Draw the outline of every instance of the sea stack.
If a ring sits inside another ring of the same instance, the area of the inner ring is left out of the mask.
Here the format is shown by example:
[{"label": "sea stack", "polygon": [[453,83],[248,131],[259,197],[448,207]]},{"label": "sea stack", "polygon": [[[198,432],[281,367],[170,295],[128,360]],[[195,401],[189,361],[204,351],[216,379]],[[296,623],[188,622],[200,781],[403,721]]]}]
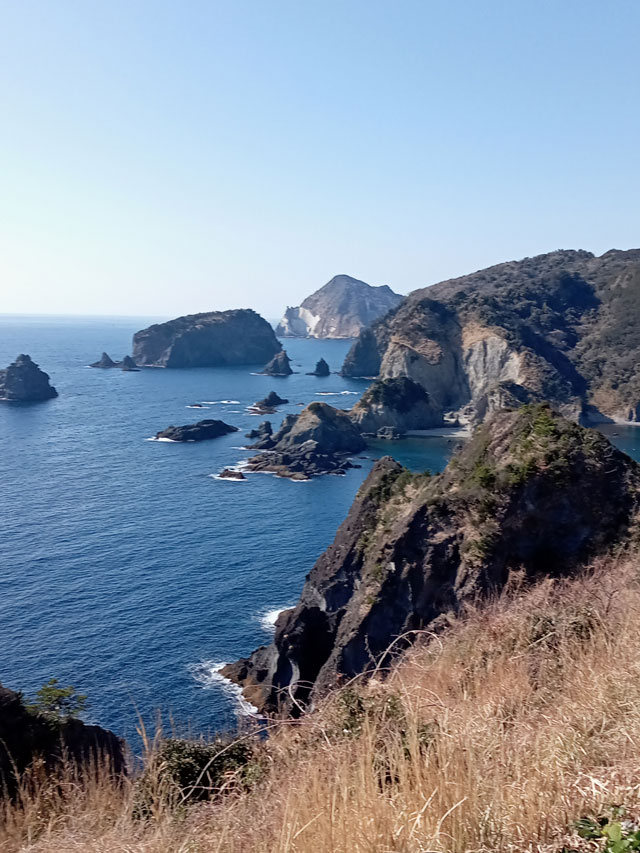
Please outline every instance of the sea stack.
[{"label": "sea stack", "polygon": [[330,369],[328,364],[324,358],[320,358],[320,359],[316,364],[315,370],[307,374],[319,377],[326,377],[330,375]]},{"label": "sea stack", "polygon": [[91,364],[90,365],[91,368],[105,369],[109,369],[118,367],[119,365],[111,359],[107,352],[103,352],[101,357],[98,361]]},{"label": "sea stack", "polygon": [[58,396],[56,389],[50,385],[49,376],[38,367],[31,359],[29,355],[20,354],[15,361],[6,368],[0,371],[0,401],[31,402],[44,401]]},{"label": "sea stack", "polygon": [[280,350],[269,362],[260,373],[265,375],[278,376],[287,376],[292,374],[293,372],[290,366],[290,359],[284,350]]}]

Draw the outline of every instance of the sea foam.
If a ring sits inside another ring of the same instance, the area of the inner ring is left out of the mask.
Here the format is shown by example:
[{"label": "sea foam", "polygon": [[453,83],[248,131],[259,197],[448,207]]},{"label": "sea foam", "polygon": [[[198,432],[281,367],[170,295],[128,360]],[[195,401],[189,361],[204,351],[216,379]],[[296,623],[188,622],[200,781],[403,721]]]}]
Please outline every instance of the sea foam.
[{"label": "sea foam", "polygon": [[246,716],[258,716],[258,709],[244,698],[240,687],[221,675],[220,671],[227,664],[223,662],[206,660],[196,663],[187,665],[187,669],[193,678],[206,689],[217,688],[222,690],[235,703],[237,713]]}]

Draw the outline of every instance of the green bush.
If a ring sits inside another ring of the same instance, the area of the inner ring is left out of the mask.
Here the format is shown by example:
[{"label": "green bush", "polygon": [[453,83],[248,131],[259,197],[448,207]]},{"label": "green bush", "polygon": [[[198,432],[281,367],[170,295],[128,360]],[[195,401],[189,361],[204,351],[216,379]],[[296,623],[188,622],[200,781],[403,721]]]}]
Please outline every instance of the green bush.
[{"label": "green bush", "polygon": [[27,705],[28,710],[56,720],[64,720],[78,717],[87,710],[87,696],[77,692],[73,686],[61,687],[57,678],[52,678],[36,692],[36,698],[34,702]]}]

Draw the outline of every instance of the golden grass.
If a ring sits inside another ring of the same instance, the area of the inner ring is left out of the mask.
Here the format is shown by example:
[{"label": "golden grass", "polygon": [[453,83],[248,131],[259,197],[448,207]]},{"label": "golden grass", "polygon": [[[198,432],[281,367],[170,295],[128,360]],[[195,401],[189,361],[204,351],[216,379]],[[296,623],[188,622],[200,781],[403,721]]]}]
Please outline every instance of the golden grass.
[{"label": "golden grass", "polygon": [[301,721],[277,726],[263,749],[264,777],[251,790],[233,792],[213,803],[178,809],[159,795],[153,815],[144,821],[134,818],[134,782],[116,788],[104,773],[92,773],[83,785],[71,777],[59,785],[36,784],[16,806],[6,808],[0,836],[0,850],[54,853],[175,853],[420,853],[424,851],[552,851],[560,849],[570,824],[581,815],[596,813],[608,804],[623,803],[635,814],[640,807],[640,589],[635,558],[602,561],[578,579],[559,581],[546,580],[529,589],[520,589],[515,578],[505,596],[464,615],[439,637],[426,635],[400,659],[390,676],[346,686]]}]

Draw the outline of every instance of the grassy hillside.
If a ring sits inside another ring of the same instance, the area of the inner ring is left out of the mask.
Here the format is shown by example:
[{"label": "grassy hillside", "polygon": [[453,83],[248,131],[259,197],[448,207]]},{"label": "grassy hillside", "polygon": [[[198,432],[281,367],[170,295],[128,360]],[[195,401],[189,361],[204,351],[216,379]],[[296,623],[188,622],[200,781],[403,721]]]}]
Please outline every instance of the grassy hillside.
[{"label": "grassy hillside", "polygon": [[365,687],[357,678],[329,697],[320,709],[295,723],[273,725],[270,738],[251,745],[251,774],[244,763],[222,767],[211,802],[196,802],[163,781],[163,764],[147,756],[146,809],[140,810],[140,783],[133,779],[117,787],[99,770],[81,785],[70,777],[57,784],[36,783],[17,805],[5,807],[0,838],[1,850],[37,853],[138,853],[227,851],[235,853],[348,853],[491,850],[546,851],[602,849],[604,841],[582,841],[572,828],[579,818],[609,813],[612,805],[623,805],[633,820],[640,812],[640,592],[635,554],[599,561],[577,579],[544,581],[526,590],[516,574],[502,597],[481,607],[471,607],[438,636],[425,634],[421,642],[399,658],[387,680],[375,675]]}]

